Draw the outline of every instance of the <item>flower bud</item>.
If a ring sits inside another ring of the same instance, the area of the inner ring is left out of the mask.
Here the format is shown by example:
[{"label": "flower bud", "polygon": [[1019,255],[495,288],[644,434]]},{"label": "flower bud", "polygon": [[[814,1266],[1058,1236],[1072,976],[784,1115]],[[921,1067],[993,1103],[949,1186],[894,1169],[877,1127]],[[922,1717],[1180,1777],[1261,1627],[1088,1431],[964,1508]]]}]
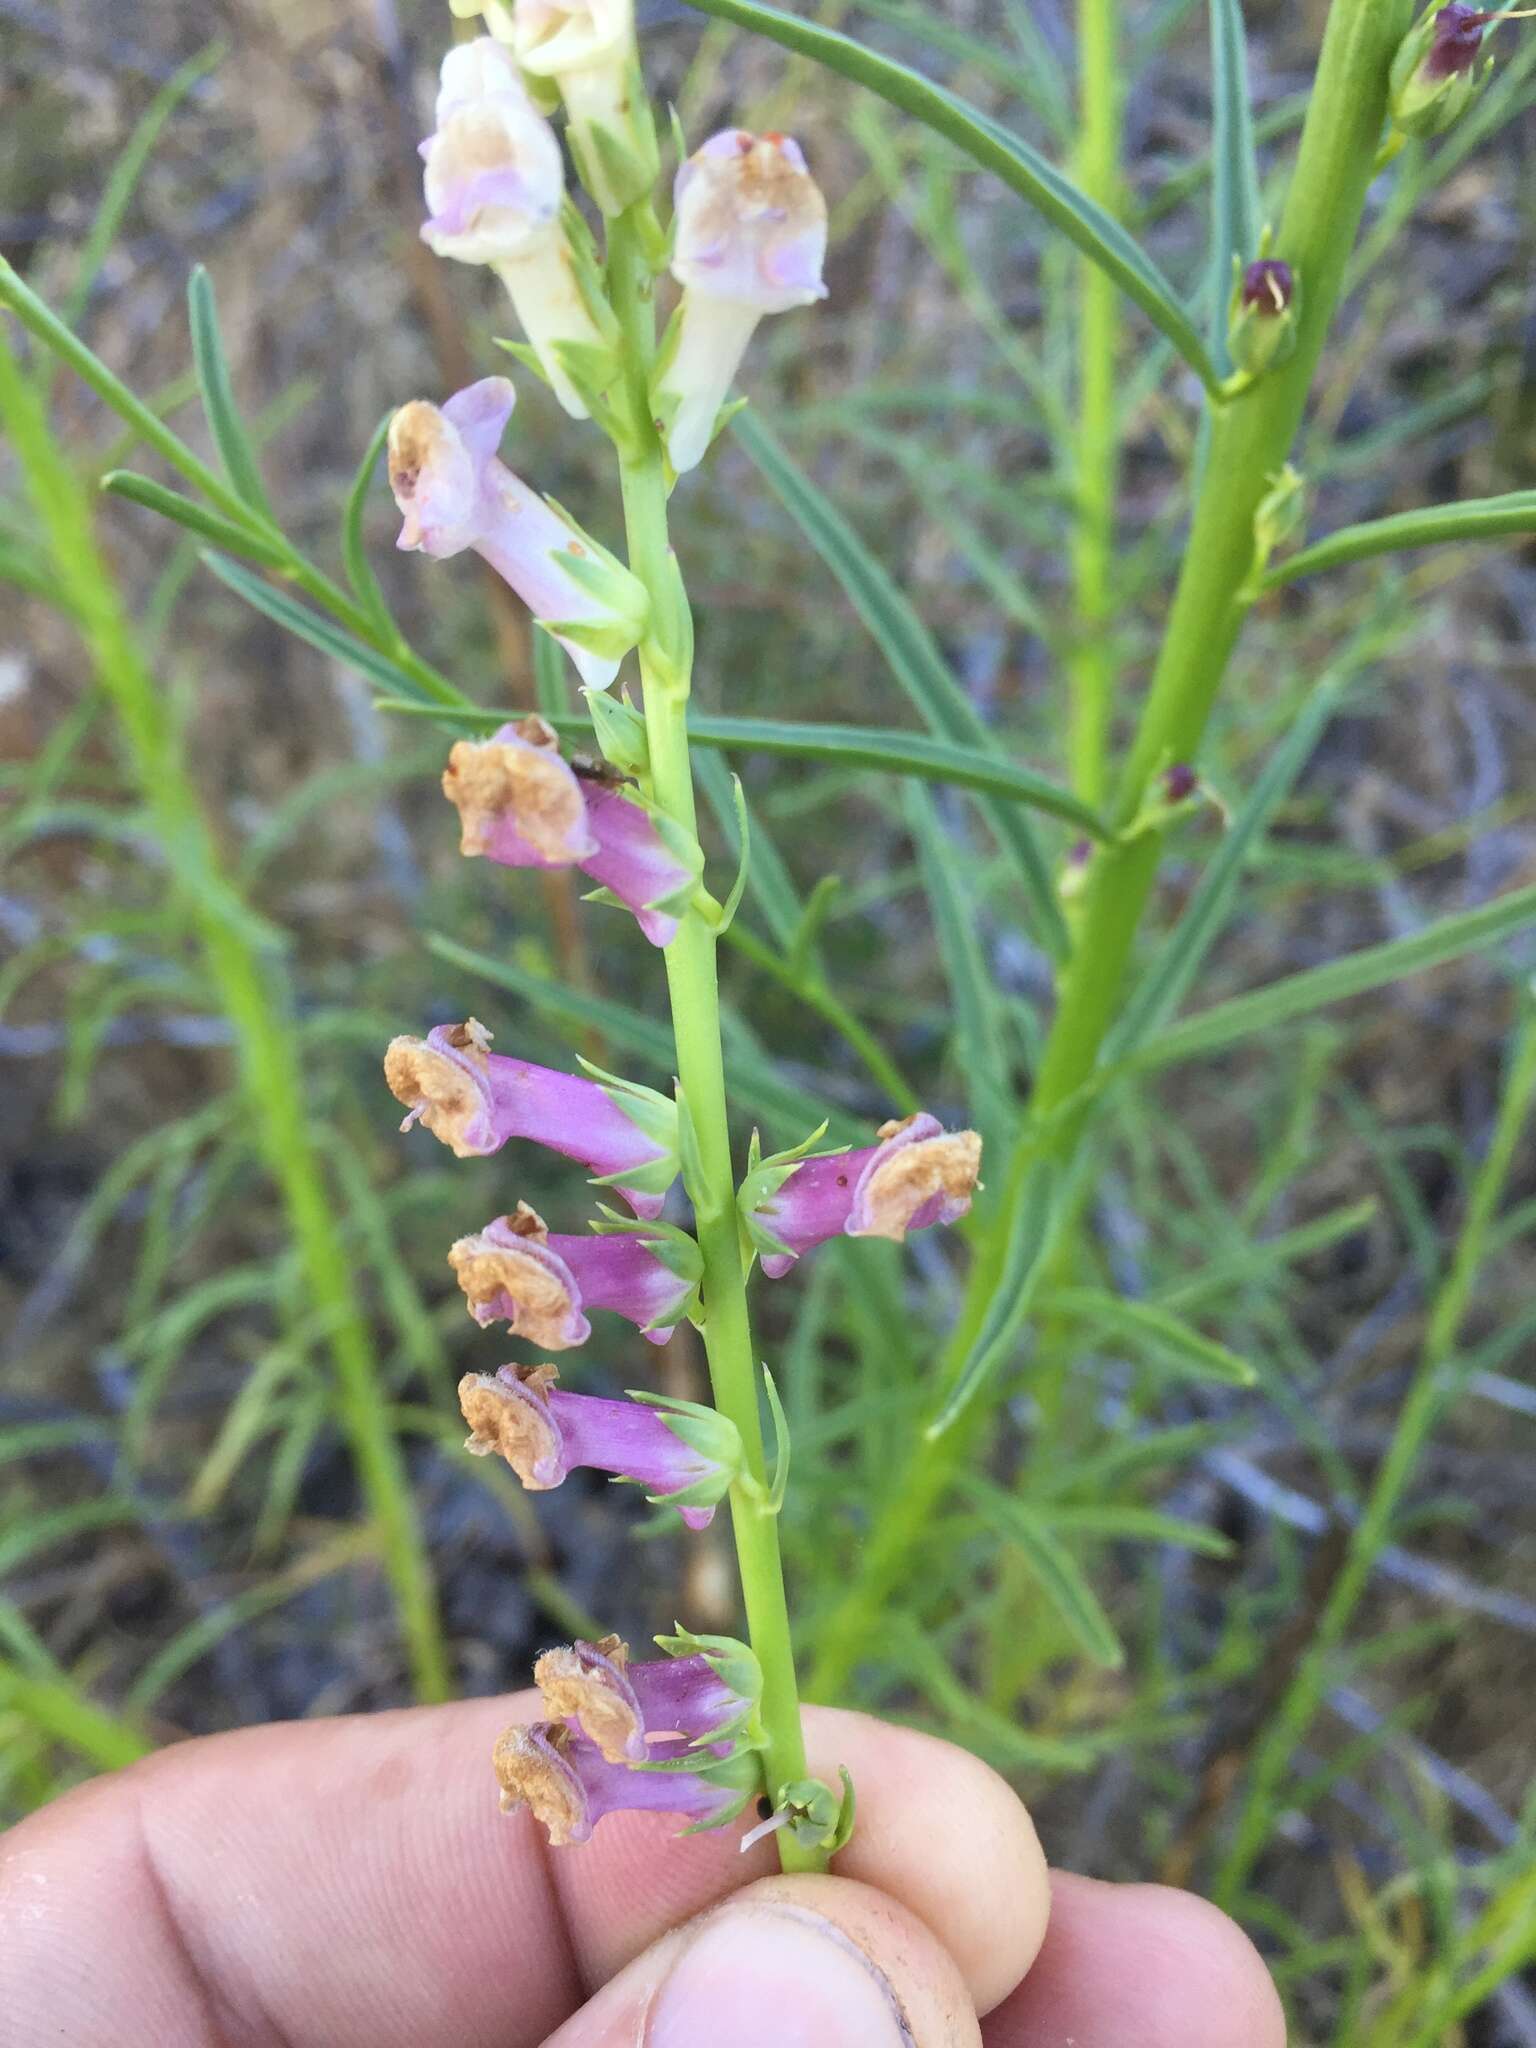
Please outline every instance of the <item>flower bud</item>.
[{"label": "flower bud", "polygon": [[702,1769],[689,1767],[686,1751],[662,1750],[655,1763],[638,1766],[606,1759],[599,1747],[580,1732],[549,1721],[508,1728],[494,1746],[492,1762],[501,1790],[501,1809],[509,1814],[526,1805],[547,1831],[552,1847],[588,1841],[597,1822],[614,1811],[646,1811],[674,1814],[693,1821],[691,1832],[722,1827],[737,1817],[760,1786],[759,1766],[751,1751]]},{"label": "flower bud", "polygon": [[652,405],[673,469],[679,474],[696,466],[709,447],[719,414],[760,317],[813,303],[827,294],[821,277],[827,237],[826,207],[798,145],[787,136],[732,130],[714,136],[680,168],[675,185],[675,242],[671,273],[685,289],[662,343],[652,387]]},{"label": "flower bud", "polygon": [[471,1433],[465,1447],[477,1456],[501,1455],[529,1491],[553,1490],[574,1470],[585,1466],[645,1487],[651,1504],[674,1506],[689,1529],[704,1529],[742,1468],[740,1435],[726,1416],[694,1404],[645,1396],[622,1400],[563,1392],[558,1386],[558,1368],[548,1363],[532,1367],[504,1366],[493,1376],[465,1374],[459,1384],[460,1406]]},{"label": "flower bud", "polygon": [[1237,273],[1229,307],[1228,348],[1235,369],[1251,378],[1286,360],[1295,348],[1298,307],[1296,282],[1290,266],[1277,258],[1262,257]]},{"label": "flower bud", "polygon": [[544,628],[565,648],[588,687],[606,688],[643,630],[650,604],[643,584],[549,500],[539,497],[499,459],[496,452],[515,404],[515,389],[506,378],[488,378],[462,390],[439,408],[424,400],[413,400],[394,414],[388,440],[390,484],[403,520],[398,546],[443,559],[472,548],[509,584]]},{"label": "flower bud", "polygon": [[585,418],[589,409],[566,352],[590,361],[584,383],[604,380],[594,366],[614,356],[618,330],[602,294],[591,253],[564,216],[563,162],[555,133],[533,102],[512,58],[497,40],[485,36],[450,49],[443,61],[434,132],[421,146],[429,218],[421,233],[435,253],[462,262],[491,266],[505,284],[522,327],[561,405],[572,417]]},{"label": "flower bud", "polygon": [[752,1163],[739,1195],[740,1214],[769,1278],[781,1277],[802,1253],[838,1235],[885,1237],[900,1242],[909,1230],[954,1223],[969,1210],[979,1174],[982,1141],[975,1131],[946,1132],[933,1116],[922,1113],[882,1126],[879,1145],[791,1161],[793,1154]]},{"label": "flower bud", "polygon": [[1440,134],[1456,120],[1484,88],[1493,60],[1478,64],[1484,30],[1500,16],[1450,0],[1448,5],[1432,5],[1401,41],[1389,74],[1389,112],[1394,127],[1406,136],[1422,139]]},{"label": "flower bud", "polygon": [[647,101],[635,40],[632,0],[513,0],[511,43],[520,66],[536,85],[552,80],[568,109],[567,138],[582,181],[604,214],[612,218],[652,189],[659,167],[655,127]]},{"label": "flower bud", "polygon": [[634,1323],[654,1342],[664,1342],[676,1324],[695,1309],[701,1264],[697,1246],[682,1232],[660,1223],[590,1235],[551,1235],[535,1210],[521,1202],[514,1212],[455,1242],[447,1254],[473,1317],[482,1327],[505,1320],[513,1334],[549,1351],[575,1348],[591,1336],[585,1308],[609,1309]]},{"label": "flower bud", "polygon": [[502,727],[487,740],[456,742],[441,786],[461,814],[461,852],[513,867],[580,867],[634,914],[646,938],[665,947],[676,934],[679,915],[694,894],[703,865],[698,843],[600,764],[567,763],[561,756],[557,735],[543,719],[534,715]]},{"label": "flower bud", "polygon": [[392,1040],[385,1057],[385,1078],[394,1095],[409,1109],[402,1130],[419,1121],[461,1158],[491,1155],[512,1138],[528,1139],[593,1168],[598,1184],[615,1186],[640,1216],[659,1217],[666,1193],[679,1171],[676,1101],[640,1085],[592,1068],[595,1079],[576,1077],[491,1052],[491,1034],[473,1017],[462,1024],[434,1027],[425,1039],[403,1035]]}]

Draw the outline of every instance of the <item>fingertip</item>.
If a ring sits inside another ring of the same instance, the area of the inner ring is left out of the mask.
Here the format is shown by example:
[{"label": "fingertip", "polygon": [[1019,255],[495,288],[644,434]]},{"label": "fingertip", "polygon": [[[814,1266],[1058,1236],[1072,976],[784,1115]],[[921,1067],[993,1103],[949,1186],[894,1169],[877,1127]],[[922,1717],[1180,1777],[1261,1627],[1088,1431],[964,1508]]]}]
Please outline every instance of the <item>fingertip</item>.
[{"label": "fingertip", "polygon": [[1042,2048],[1068,2038],[1093,2041],[1096,2048],[1285,2048],[1284,2013],[1270,1973],[1247,1935],[1220,1909],[1193,1894],[1157,1885],[1120,1885],[1065,1873],[1051,1873],[1052,1904],[1047,1935],[1032,1971],[987,2025],[987,2048]]}]

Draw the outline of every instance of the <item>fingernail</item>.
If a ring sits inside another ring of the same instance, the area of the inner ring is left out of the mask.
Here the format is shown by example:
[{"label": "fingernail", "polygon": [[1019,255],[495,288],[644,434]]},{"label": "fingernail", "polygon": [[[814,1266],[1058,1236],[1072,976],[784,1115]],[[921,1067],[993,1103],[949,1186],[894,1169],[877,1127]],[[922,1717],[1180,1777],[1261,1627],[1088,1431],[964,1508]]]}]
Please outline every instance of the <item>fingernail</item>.
[{"label": "fingernail", "polygon": [[836,1925],[819,1915],[791,1907],[759,1904],[721,1910],[704,1922],[654,1996],[643,2039],[645,2048],[916,2048],[898,1998],[884,1972]]}]

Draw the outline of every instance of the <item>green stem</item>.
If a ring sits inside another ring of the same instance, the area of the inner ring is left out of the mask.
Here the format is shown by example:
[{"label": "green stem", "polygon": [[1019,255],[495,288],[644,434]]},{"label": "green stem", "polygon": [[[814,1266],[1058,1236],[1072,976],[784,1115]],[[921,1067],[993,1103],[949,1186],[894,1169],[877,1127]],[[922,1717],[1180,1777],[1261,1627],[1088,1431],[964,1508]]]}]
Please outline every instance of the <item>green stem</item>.
[{"label": "green stem", "polygon": [[[798,1692],[776,1517],[764,1504],[768,1476],[759,1405],[758,1364],[749,1315],[722,1055],[715,928],[690,907],[665,955],[680,1089],[696,1141],[687,1184],[703,1266],[704,1339],[715,1405],[739,1429],[745,1456],[744,1482],[731,1488],[732,1523],[750,1641],[763,1670],[764,1779],[770,1796],[807,1774]],[[652,595],[653,623],[640,649],[652,800],[691,836],[698,830],[686,717],[691,678],[691,630],[668,540],[666,474],[662,447],[650,419],[647,385],[655,348],[653,282],[642,224],[633,210],[610,227],[608,282],[624,333],[630,374],[630,427],[621,456],[621,481],[630,566]],[[776,1838],[786,1870],[818,1869],[826,1860],[781,1828]]]},{"label": "green stem", "polygon": [[[1116,285],[1099,265],[1084,258],[1079,263],[1078,413],[1074,438],[1073,487],[1076,512],[1071,548],[1075,604],[1074,637],[1068,663],[1071,778],[1077,794],[1097,808],[1105,793],[1107,741],[1112,710],[1114,659],[1108,631],[1112,614],[1112,562],[1118,431],[1115,380],[1119,309]],[[1118,204],[1120,99],[1116,53],[1118,0],[1078,0],[1079,108],[1078,181],[1087,195],[1113,214]]]},{"label": "green stem", "polygon": [[0,407],[53,561],[60,599],[82,634],[128,746],[137,782],[194,924],[203,961],[235,1034],[242,1084],[259,1150],[281,1193],[312,1309],[317,1312],[331,1354],[339,1413],[401,1617],[416,1693],[423,1701],[447,1698],[452,1687],[432,1579],[370,1334],[352,1281],[350,1260],[307,1120],[300,1050],[275,990],[272,960],[257,953],[243,929],[243,906],[226,871],[182,753],[175,726],[145,664],[94,534],[90,501],[50,431],[34,383],[25,377],[5,335],[0,331]]},{"label": "green stem", "polygon": [[1423,1351],[1363,1513],[1352,1533],[1347,1553],[1289,1689],[1268,1724],[1251,1769],[1246,1797],[1216,1885],[1217,1901],[1229,1905],[1243,1885],[1270,1832],[1293,1756],[1334,1676],[1334,1662],[1381,1552],[1389,1542],[1398,1509],[1431,1433],[1454,1389],[1453,1353],[1536,1088],[1536,1018],[1529,1010],[1522,1022],[1489,1148],[1472,1183],[1464,1224],[1453,1261],[1431,1308]]},{"label": "green stem", "polygon": [[[1274,253],[1290,263],[1300,282],[1297,347],[1289,362],[1265,375],[1241,398],[1213,409],[1209,452],[1159,659],[1119,792],[1114,819],[1122,827],[1135,817],[1152,777],[1164,766],[1195,757],[1246,612],[1257,507],[1291,450],[1336,304],[1374,167],[1384,117],[1389,64],[1408,23],[1412,0],[1334,0]],[[1031,1172],[1042,1159],[1057,1164],[1076,1155],[1089,1112],[1062,1113],[1095,1068],[1158,869],[1162,834],[1154,829],[1094,853],[1079,935],[1037,1077],[1030,1117],[1013,1150],[994,1224],[973,1265],[960,1318],[939,1372],[940,1402],[961,1372],[1022,1214]],[[934,1507],[987,1419],[987,1403],[978,1400],[941,1435],[920,1433],[865,1546],[858,1578],[820,1631],[810,1690],[819,1699],[839,1696]]]}]

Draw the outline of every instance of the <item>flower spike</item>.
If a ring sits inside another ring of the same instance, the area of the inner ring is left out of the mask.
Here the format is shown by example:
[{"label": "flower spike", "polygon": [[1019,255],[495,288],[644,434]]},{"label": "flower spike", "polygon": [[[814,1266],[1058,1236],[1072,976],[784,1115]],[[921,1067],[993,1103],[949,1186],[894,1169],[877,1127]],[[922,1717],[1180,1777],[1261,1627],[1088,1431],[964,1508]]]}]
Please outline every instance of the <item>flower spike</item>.
[{"label": "flower spike", "polygon": [[672,468],[680,474],[696,466],[707,451],[722,406],[760,318],[814,302],[827,295],[821,275],[827,236],[826,206],[798,145],[788,136],[731,130],[713,136],[679,170],[675,187],[675,243],[672,271],[684,294],[663,341],[652,388],[653,411],[662,428]]},{"label": "flower spike", "polygon": [[588,1737],[551,1721],[506,1729],[494,1747],[492,1761],[500,1785],[502,1811],[511,1813],[526,1805],[547,1830],[552,1846],[562,1847],[588,1840],[597,1822],[614,1811],[647,1811],[678,1815],[695,1823],[691,1832],[724,1826],[737,1817],[761,1785],[756,1757],[750,1752],[709,1769],[660,1769],[609,1761]]},{"label": "flower spike", "polygon": [[461,852],[513,867],[580,867],[634,914],[645,936],[656,946],[669,945],[702,871],[702,855],[696,842],[601,764],[569,763],[561,756],[557,734],[541,717],[531,716],[503,726],[484,741],[459,740],[452,748],[441,786],[461,817]]},{"label": "flower spike", "polygon": [[742,1467],[741,1439],[732,1422],[715,1411],[684,1402],[640,1402],[568,1393],[558,1388],[558,1368],[547,1363],[532,1367],[504,1366],[494,1376],[466,1374],[459,1383],[460,1406],[471,1432],[466,1446],[474,1455],[501,1455],[529,1491],[553,1490],[576,1468],[588,1467],[643,1486],[652,1504],[674,1506],[689,1529],[705,1528]]},{"label": "flower spike", "polygon": [[535,1210],[520,1202],[515,1212],[452,1244],[448,1256],[473,1317],[481,1326],[506,1320],[513,1334],[550,1351],[568,1349],[586,1342],[591,1333],[585,1307],[606,1308],[627,1317],[655,1342],[665,1341],[678,1321],[695,1312],[701,1264],[697,1246],[682,1232],[656,1222],[592,1235],[551,1235]]},{"label": "flower spike", "polygon": [[781,1277],[802,1253],[838,1235],[877,1236],[902,1241],[909,1230],[953,1223],[968,1212],[980,1171],[981,1139],[975,1131],[946,1132],[933,1116],[921,1113],[881,1127],[877,1146],[797,1160],[796,1153],[753,1162],[739,1196],[742,1221],[769,1277]]},{"label": "flower spike", "polygon": [[588,417],[589,405],[570,372],[567,350],[596,364],[615,358],[616,325],[601,293],[591,252],[564,210],[563,167],[558,139],[530,96],[512,55],[490,36],[451,48],[442,63],[434,133],[421,145],[428,216],[421,235],[436,254],[496,270],[542,368],[565,411],[575,418]]},{"label": "flower spike", "polygon": [[682,1742],[694,1749],[728,1743],[745,1729],[755,1736],[763,1680],[758,1661],[746,1645],[727,1638],[699,1638],[682,1634],[659,1642],[680,1647],[661,1659],[631,1664],[626,1646],[617,1636],[544,1652],[533,1671],[550,1719],[575,1721],[609,1762],[644,1762],[658,1742]]},{"label": "flower spike", "polygon": [[529,1139],[593,1168],[600,1184],[615,1186],[641,1217],[657,1218],[678,1171],[676,1103],[652,1090],[591,1068],[594,1079],[581,1078],[490,1052],[491,1034],[473,1017],[461,1024],[434,1027],[425,1039],[403,1035],[392,1040],[383,1063],[387,1084],[409,1112],[401,1128],[420,1122],[461,1158],[493,1154],[512,1138]]},{"label": "flower spike", "polygon": [[515,403],[515,389],[506,378],[487,378],[458,393],[440,409],[426,400],[411,401],[394,415],[388,437],[390,484],[403,520],[398,546],[444,559],[473,548],[508,583],[542,625],[565,647],[587,686],[603,688],[614,680],[623,656],[639,640],[648,612],[648,596],[638,579],[554,505],[539,496],[498,459],[496,452]]}]

